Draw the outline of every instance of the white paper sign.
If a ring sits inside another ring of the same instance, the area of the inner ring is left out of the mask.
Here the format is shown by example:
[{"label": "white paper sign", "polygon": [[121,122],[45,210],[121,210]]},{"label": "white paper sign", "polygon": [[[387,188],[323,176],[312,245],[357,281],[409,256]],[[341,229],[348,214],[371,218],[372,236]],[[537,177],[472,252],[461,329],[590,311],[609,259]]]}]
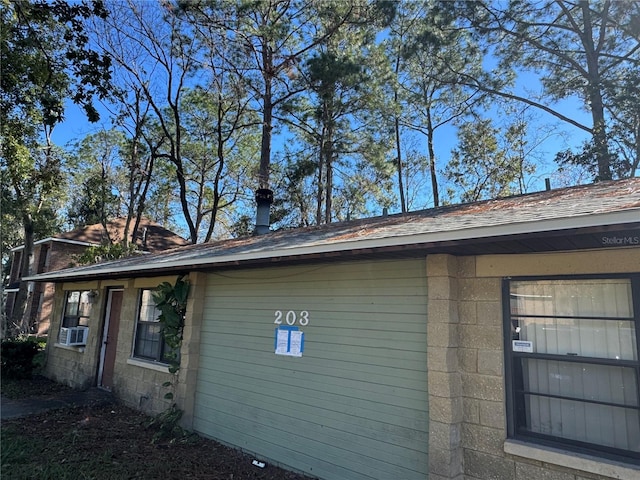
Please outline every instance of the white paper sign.
[{"label": "white paper sign", "polygon": [[276,345],[276,349],[275,354],[288,354],[289,338],[289,330],[277,329]]},{"label": "white paper sign", "polygon": [[304,333],[298,330],[298,327],[289,326],[285,327],[284,326],[275,329],[275,354],[298,357],[302,357],[304,349]]},{"label": "white paper sign", "polygon": [[291,331],[290,339],[289,352],[290,355],[300,357],[302,356],[302,348],[303,332],[299,331]]}]

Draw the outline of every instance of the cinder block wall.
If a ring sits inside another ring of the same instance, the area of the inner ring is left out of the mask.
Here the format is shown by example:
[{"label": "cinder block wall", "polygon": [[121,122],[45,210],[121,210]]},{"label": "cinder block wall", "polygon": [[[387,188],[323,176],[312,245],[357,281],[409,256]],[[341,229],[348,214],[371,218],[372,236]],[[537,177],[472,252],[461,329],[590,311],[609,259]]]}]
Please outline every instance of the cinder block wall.
[{"label": "cinder block wall", "polygon": [[92,307],[89,323],[89,333],[86,347],[68,347],[57,344],[63,312],[66,291],[73,290],[97,289],[98,282],[83,283],[58,285],[55,291],[51,319],[51,326],[46,348],[46,361],[44,371],[45,376],[76,389],[83,390],[95,385],[95,380],[100,344],[100,337],[101,313],[103,309],[104,295],[100,295],[97,301]]},{"label": "cinder block wall", "polygon": [[459,260],[458,279],[460,291],[460,348],[458,352],[463,388],[463,417],[461,438],[465,475],[467,479],[487,479],[498,478],[507,480],[515,478],[515,461],[505,457],[503,446],[506,439],[506,427],[503,336],[502,318],[501,277],[480,278],[476,275],[476,257],[464,257]]},{"label": "cinder block wall", "polygon": [[184,411],[181,421],[183,427],[189,430],[193,429],[196,384],[200,357],[200,335],[204,312],[204,303],[206,288],[207,274],[193,272],[189,274],[190,291],[181,351],[181,365],[176,392],[177,405]]},{"label": "cinder block wall", "polygon": [[[124,288],[120,322],[117,339],[117,354],[114,367],[113,392],[125,404],[150,414],[160,413],[178,399],[178,408],[183,408],[180,402],[190,398],[183,385],[182,371],[174,394],[176,400],[164,399],[165,394],[172,390],[162,385],[168,381],[174,382],[175,378],[165,366],[133,359],[132,355],[138,309],[139,288],[152,288],[164,281],[175,282],[175,277],[156,278],[131,280],[112,280],[100,282],[72,283],[58,284],[54,297],[52,321],[49,339],[47,346],[47,359],[45,369],[45,375],[59,382],[77,389],[85,389],[96,385],[104,325],[104,318],[109,287]],[[66,347],[57,344],[66,291],[90,289],[99,291],[98,300],[93,306],[89,323],[89,335],[86,347]],[[195,334],[189,323],[186,331],[193,340],[184,349],[183,361],[192,366],[188,371],[193,376],[193,365],[198,365],[193,357],[199,345],[197,341],[199,334]],[[195,385],[195,380],[190,380],[191,384]]]},{"label": "cinder block wall", "polygon": [[635,272],[640,264],[640,248],[542,254],[454,257],[447,255],[435,255],[427,257],[428,293],[428,362],[430,417],[429,453],[430,463],[430,480],[519,480],[542,479],[548,480],[629,479],[640,478],[640,470],[635,467],[575,455],[569,452],[512,446],[507,441],[505,401],[503,327],[501,290],[503,277],[515,276]]},{"label": "cinder block wall", "polygon": [[464,478],[461,437],[463,414],[462,380],[459,356],[459,289],[457,276],[458,266],[458,258],[447,255],[427,256],[427,360],[429,399],[429,480],[442,480],[447,479],[460,480]]},{"label": "cinder block wall", "polygon": [[171,283],[175,282],[175,277],[163,277],[159,278],[141,278],[130,282],[124,291],[117,345],[117,352],[114,369],[113,386],[114,394],[127,405],[149,414],[156,414],[162,412],[174,402],[164,397],[171,389],[162,385],[166,382],[174,382],[174,376],[168,372],[168,367],[138,360],[132,358],[133,346],[137,321],[139,292],[141,288],[153,288],[166,280]]}]

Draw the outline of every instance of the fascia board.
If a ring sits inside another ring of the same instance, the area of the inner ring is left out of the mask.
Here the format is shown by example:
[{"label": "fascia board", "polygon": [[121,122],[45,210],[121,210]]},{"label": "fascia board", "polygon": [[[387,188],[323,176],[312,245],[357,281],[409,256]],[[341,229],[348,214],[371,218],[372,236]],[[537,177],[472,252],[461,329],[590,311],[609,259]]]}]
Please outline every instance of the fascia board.
[{"label": "fascia board", "polygon": [[[85,246],[89,246],[100,245],[97,243],[87,242],[83,241],[68,239],[55,238],[51,238],[47,240],[49,240],[54,242],[63,243],[67,243],[77,245]],[[34,243],[37,244],[45,241],[43,240],[44,241],[39,241]]]},{"label": "fascia board", "polygon": [[[40,240],[34,242],[34,245],[38,245],[50,242],[68,243],[77,245],[86,246],[99,245],[94,243],[73,240],[67,239],[62,239],[53,237],[49,237],[44,239]],[[24,245],[20,245],[9,250],[12,252],[22,250],[26,247]]]},{"label": "fascia board", "polygon": [[[371,239],[355,239],[338,242],[318,243],[305,246],[293,246],[270,250],[264,250],[194,259],[187,258],[164,262],[160,259],[142,265],[118,266],[102,270],[98,268],[94,271],[85,273],[92,276],[109,275],[122,272],[124,278],[128,272],[141,272],[186,267],[200,267],[208,265],[214,266],[219,263],[247,262],[253,260],[265,260],[276,258],[296,257],[354,250],[362,250],[401,246],[407,246],[433,243],[492,238],[513,235],[560,231],[573,229],[634,223],[640,222],[640,208],[618,212],[598,213],[572,217],[493,225],[486,227],[472,227],[453,230],[389,236]],[[62,279],[80,277],[81,273],[77,272],[61,273],[57,275],[52,271],[50,276],[45,274],[34,277],[25,277],[24,280],[39,280],[44,281],[48,278]]]}]

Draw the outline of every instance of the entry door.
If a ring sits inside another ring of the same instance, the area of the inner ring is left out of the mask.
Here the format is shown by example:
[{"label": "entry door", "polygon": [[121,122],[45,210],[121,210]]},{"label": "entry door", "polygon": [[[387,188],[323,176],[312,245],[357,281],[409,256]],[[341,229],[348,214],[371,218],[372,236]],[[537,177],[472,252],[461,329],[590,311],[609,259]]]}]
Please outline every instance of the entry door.
[{"label": "entry door", "polygon": [[113,386],[113,377],[117,346],[117,340],[123,295],[123,290],[109,290],[105,318],[99,369],[98,376],[98,385],[103,388],[111,390]]}]

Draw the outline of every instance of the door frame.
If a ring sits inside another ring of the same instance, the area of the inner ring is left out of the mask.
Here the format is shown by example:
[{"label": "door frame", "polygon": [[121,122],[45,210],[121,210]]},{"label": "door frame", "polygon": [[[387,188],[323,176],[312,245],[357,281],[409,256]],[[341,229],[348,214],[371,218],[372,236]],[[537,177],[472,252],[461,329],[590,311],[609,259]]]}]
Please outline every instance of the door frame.
[{"label": "door frame", "polygon": [[108,334],[110,323],[110,319],[112,304],[112,297],[114,292],[124,292],[124,287],[116,287],[107,289],[107,297],[102,333],[100,337],[100,351],[98,363],[97,380],[97,386],[103,388],[102,383],[104,371],[104,365],[107,346],[106,341]]}]

